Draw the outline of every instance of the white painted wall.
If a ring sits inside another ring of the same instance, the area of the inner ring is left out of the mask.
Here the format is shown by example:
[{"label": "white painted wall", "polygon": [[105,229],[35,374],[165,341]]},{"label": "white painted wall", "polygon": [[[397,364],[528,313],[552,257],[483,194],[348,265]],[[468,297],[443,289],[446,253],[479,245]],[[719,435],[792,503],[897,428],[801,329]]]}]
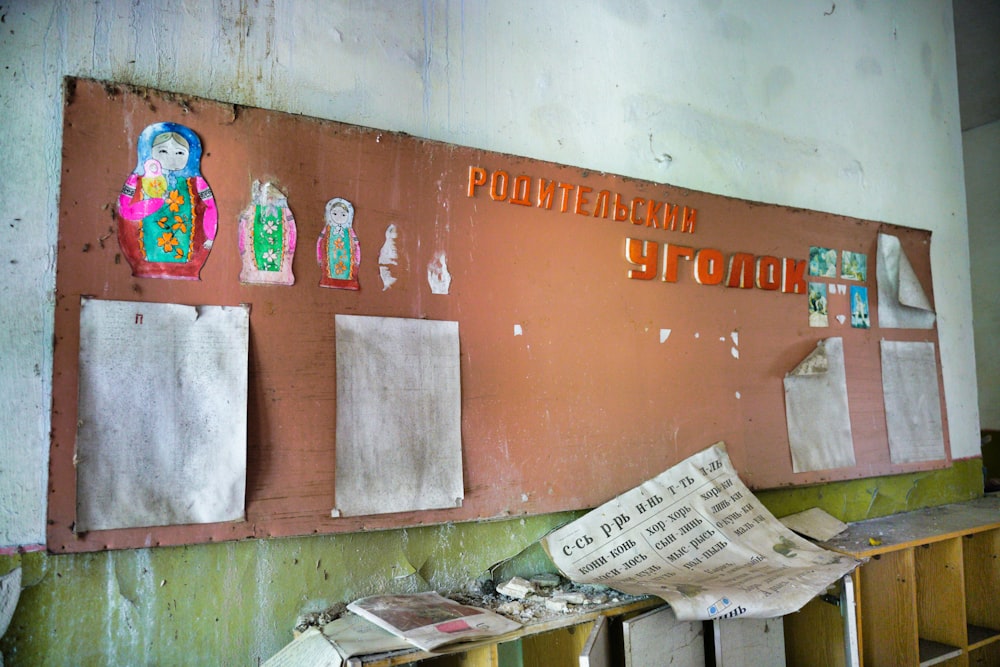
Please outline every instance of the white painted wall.
[{"label": "white painted wall", "polygon": [[609,0],[590,2],[519,0],[450,1],[194,0],[127,1],[15,0],[0,7],[0,150],[4,157],[0,194],[0,545],[40,543],[44,534],[51,370],[54,270],[61,133],[61,79],[67,75],[108,79],[369,126],[754,200],[843,214],[934,230],[932,257],[952,449],[957,458],[979,454],[966,214],[951,9],[948,0],[918,0],[902,3],[838,0]]},{"label": "white painted wall", "polygon": [[971,259],[973,314],[980,417],[982,429],[1000,430],[1000,303],[996,293],[1000,285],[1000,184],[1000,121],[965,132],[963,136]]}]

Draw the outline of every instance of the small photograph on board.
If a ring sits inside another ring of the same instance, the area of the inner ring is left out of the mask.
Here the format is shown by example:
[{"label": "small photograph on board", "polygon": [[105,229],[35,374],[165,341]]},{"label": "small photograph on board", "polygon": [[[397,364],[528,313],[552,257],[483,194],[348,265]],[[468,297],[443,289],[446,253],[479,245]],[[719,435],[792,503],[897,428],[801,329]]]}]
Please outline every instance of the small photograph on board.
[{"label": "small photograph on board", "polygon": [[292,272],[292,262],[296,245],[296,228],[294,219],[285,194],[270,182],[254,181],[251,188],[251,203],[240,215],[238,226],[238,247],[242,262],[240,281],[245,284],[294,285],[294,276]]},{"label": "small photograph on board", "polygon": [[809,323],[811,327],[824,327],[828,326],[827,290],[827,285],[822,283],[808,283],[808,295]]},{"label": "small photograph on board", "polygon": [[836,278],[837,256],[837,251],[833,249],[811,246],[809,256],[809,270],[809,276]]},{"label": "small photograph on board", "polygon": [[190,128],[174,123],[163,122],[150,125],[143,130],[137,141],[138,162],[134,170],[127,178],[117,202],[117,232],[120,247],[135,277],[199,280],[201,270],[208,257],[216,235],[218,214],[213,194],[200,169],[202,150],[200,139]]},{"label": "small photograph on board", "polygon": [[360,290],[358,274],[361,261],[361,250],[357,235],[353,227],[354,211],[353,205],[348,201],[338,197],[328,201],[325,210],[325,224],[317,243],[317,259],[322,270],[320,286],[325,287],[352,290]]},{"label": "small photograph on board", "polygon": [[841,278],[863,282],[867,281],[867,258],[866,254],[845,250],[842,252],[841,273]]},{"label": "small photograph on board", "polygon": [[870,320],[867,288],[862,286],[850,286],[850,292],[851,314],[851,326],[855,328],[861,328],[866,329],[870,328]]}]

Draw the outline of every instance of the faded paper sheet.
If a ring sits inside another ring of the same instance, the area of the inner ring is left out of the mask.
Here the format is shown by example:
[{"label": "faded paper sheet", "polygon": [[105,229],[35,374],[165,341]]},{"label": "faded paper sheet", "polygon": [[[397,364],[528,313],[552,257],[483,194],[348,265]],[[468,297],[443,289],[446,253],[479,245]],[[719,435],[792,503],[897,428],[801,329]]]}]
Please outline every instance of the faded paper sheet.
[{"label": "faded paper sheet", "polygon": [[812,539],[822,541],[827,541],[845,531],[848,526],[820,508],[814,507],[807,510],[780,518],[781,523],[793,531]]},{"label": "faded paper sheet", "polygon": [[794,612],[832,583],[859,566],[860,562],[813,545],[786,528],[765,508],[736,475],[723,444],[719,442],[541,539],[542,546],[565,576],[577,583],[600,583],[631,594],[652,594],[666,599],[680,620],[747,617],[768,618]]},{"label": "faded paper sheet", "polygon": [[935,321],[935,312],[897,238],[887,234],[879,234],[878,239],[876,272],[878,285],[878,323],[881,328],[931,329]]},{"label": "faded paper sheet", "polygon": [[910,342],[881,340],[882,379],[891,460],[894,464],[945,459],[945,454],[936,357],[934,344],[929,342]]},{"label": "faded paper sheet", "polygon": [[332,643],[319,628],[310,627],[281,650],[263,663],[263,667],[341,667],[345,660]]},{"label": "faded paper sheet", "polygon": [[461,449],[461,402],[458,322],[336,315],[337,410],[335,516],[350,516],[457,507],[464,497]]},{"label": "faded paper sheet", "polygon": [[77,449],[77,531],[149,526],[223,522],[243,519],[246,480],[247,386],[249,307],[199,306],[103,300],[85,298],[81,301]]},{"label": "faded paper sheet", "polygon": [[784,378],[786,419],[794,473],[854,466],[855,460],[849,411],[842,337],[832,337],[819,342],[816,349]]}]

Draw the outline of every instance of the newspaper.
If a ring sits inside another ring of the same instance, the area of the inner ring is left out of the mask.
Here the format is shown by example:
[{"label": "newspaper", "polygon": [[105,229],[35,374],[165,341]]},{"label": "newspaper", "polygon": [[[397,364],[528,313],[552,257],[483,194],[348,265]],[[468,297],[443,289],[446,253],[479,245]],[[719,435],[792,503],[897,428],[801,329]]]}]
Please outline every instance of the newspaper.
[{"label": "newspaper", "polygon": [[821,548],[801,538],[780,523],[740,481],[721,441],[544,537],[541,544],[562,573],[576,583],[601,583],[630,594],[660,596],[670,604],[679,620],[704,620],[742,617],[769,618],[794,612],[862,562]]},{"label": "newspaper", "polygon": [[461,604],[432,591],[423,593],[373,596],[354,601],[347,606],[349,610],[423,650],[432,651],[445,645],[459,642],[479,640],[509,633],[521,628],[521,624],[488,610]]}]

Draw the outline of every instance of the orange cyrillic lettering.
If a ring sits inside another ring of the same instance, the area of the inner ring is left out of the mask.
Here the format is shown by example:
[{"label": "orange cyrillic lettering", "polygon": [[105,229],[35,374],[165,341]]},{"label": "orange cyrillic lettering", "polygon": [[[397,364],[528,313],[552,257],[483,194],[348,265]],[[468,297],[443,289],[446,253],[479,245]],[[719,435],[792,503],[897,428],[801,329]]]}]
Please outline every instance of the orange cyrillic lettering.
[{"label": "orange cyrillic lettering", "polygon": [[537,197],[537,207],[551,210],[553,201],[556,183],[555,181],[546,181],[543,179],[539,178],[539,189]]},{"label": "orange cyrillic lettering", "polygon": [[627,238],[625,248],[626,259],[629,263],[641,266],[641,270],[629,269],[628,277],[632,279],[650,280],[656,276],[659,246],[657,243],[635,239]]},{"label": "orange cyrillic lettering", "polygon": [[511,192],[510,203],[527,206],[532,206],[529,199],[531,183],[530,177],[526,175],[520,175],[515,178]]},{"label": "orange cyrillic lettering", "polygon": [[577,187],[577,192],[575,209],[575,213],[581,215],[589,215],[589,212],[583,207],[590,201],[584,195],[593,191],[591,187],[581,185]]},{"label": "orange cyrillic lettering", "polygon": [[[496,201],[503,201],[507,199],[507,193],[510,179],[508,173],[502,170],[498,170],[493,173],[491,178],[490,193],[491,198]],[[498,189],[498,183],[502,183],[502,187]]]},{"label": "orange cyrillic lettering", "polygon": [[645,221],[646,227],[651,227],[656,228],[658,227],[656,218],[660,211],[664,203],[650,199],[648,202],[647,211]]},{"label": "orange cyrillic lettering", "polygon": [[628,206],[622,205],[621,198],[619,193],[615,193],[614,204],[614,220],[619,221],[624,221],[628,219],[629,215],[629,211]]},{"label": "orange cyrillic lettering", "polygon": [[707,248],[698,250],[695,259],[695,277],[698,283],[704,285],[715,285],[721,283],[725,275],[724,258],[722,252],[716,249]]},{"label": "orange cyrillic lettering", "polygon": [[572,184],[559,182],[558,186],[562,191],[560,205],[560,212],[568,212],[569,193],[576,187]]},{"label": "orange cyrillic lettering", "polygon": [[645,199],[637,197],[632,199],[630,206],[630,214],[629,218],[632,224],[641,225],[644,223],[643,219],[639,219],[637,220],[635,216],[637,211],[642,204],[645,203]]},{"label": "orange cyrillic lettering", "polygon": [[726,287],[747,288],[752,288],[754,285],[754,255],[747,253],[734,253],[730,258],[726,283]]},{"label": "orange cyrillic lettering", "polygon": [[605,218],[608,216],[610,203],[610,191],[606,190],[602,190],[598,194],[597,200],[595,204],[595,209],[593,215],[595,217],[600,217]]},{"label": "orange cyrillic lettering", "polygon": [[784,258],[783,263],[782,288],[782,293],[807,294],[807,284],[805,278],[805,272],[807,265],[807,260],[801,260],[797,261],[791,258]]},{"label": "orange cyrillic lettering", "polygon": [[678,205],[674,205],[664,202],[664,215],[663,230],[676,231],[677,218],[679,207]]},{"label": "orange cyrillic lettering", "polygon": [[487,179],[485,169],[479,167],[469,166],[469,173],[468,197],[473,197],[475,192],[475,188],[485,184]]},{"label": "orange cyrillic lettering", "polygon": [[681,232],[694,233],[697,216],[697,209],[685,207],[683,209]]},{"label": "orange cyrillic lettering", "polygon": [[675,244],[665,244],[664,263],[662,279],[665,282],[676,282],[678,273],[679,265],[678,258],[682,257],[688,260],[691,259],[694,253],[693,248],[675,245]]},{"label": "orange cyrillic lettering", "polygon": [[756,282],[756,287],[765,290],[775,290],[779,289],[781,282],[781,276],[779,275],[780,265],[780,261],[777,257],[769,256],[762,256],[757,259]]}]

